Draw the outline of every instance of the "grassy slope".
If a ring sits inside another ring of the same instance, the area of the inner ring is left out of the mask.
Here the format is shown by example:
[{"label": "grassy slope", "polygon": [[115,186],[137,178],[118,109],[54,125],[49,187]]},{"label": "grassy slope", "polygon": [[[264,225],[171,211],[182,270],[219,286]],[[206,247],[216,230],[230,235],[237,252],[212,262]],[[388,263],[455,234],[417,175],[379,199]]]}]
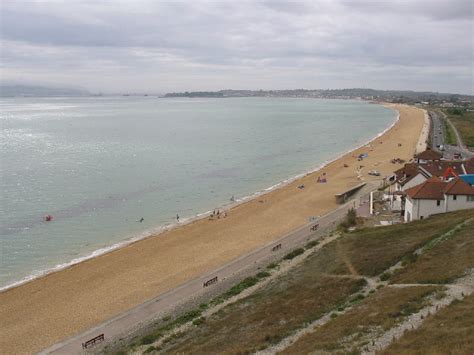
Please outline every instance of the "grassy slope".
[{"label": "grassy slope", "polygon": [[427,319],[417,330],[409,332],[386,349],[382,354],[440,354],[474,354],[474,295],[466,297],[462,302],[454,302],[449,306],[443,309],[433,316]]},{"label": "grassy slope", "polygon": [[[410,256],[418,248],[443,234],[465,220],[474,217],[474,209],[434,217],[404,225],[400,225],[361,230],[347,235],[335,242],[330,243],[318,252],[309,257],[306,261],[252,295],[226,307],[199,325],[164,344],[160,351],[167,353],[213,353],[225,351],[227,353],[242,353],[262,349],[275,343],[298,328],[328,312],[337,308],[362,287],[360,279],[330,277],[333,274],[357,274],[369,276],[376,276],[402,259],[411,260]],[[406,309],[415,309],[424,303],[423,298],[426,292],[432,292],[434,287],[423,290],[383,290],[371,295],[357,307],[328,323],[328,327],[336,327],[339,331],[316,335],[327,340],[328,347],[333,346],[350,332],[351,324],[360,324],[364,327],[387,327],[404,314]],[[434,246],[425,257],[420,257],[408,265],[406,274],[401,272],[394,275],[391,280],[419,280],[416,267],[429,269],[435,265],[437,258],[443,256],[443,262],[454,257],[461,260],[468,260],[462,251],[472,256],[471,240],[462,242],[461,238],[469,237],[468,229],[462,229],[458,232],[465,237],[456,236]],[[449,279],[459,274],[468,261],[451,273],[441,275],[442,280]],[[450,256],[445,255],[446,248],[456,249]],[[438,273],[436,267],[432,273]]]},{"label": "grassy slope", "polygon": [[442,111],[448,116],[451,121],[455,126],[459,132],[463,140],[464,144],[470,147],[474,147],[474,112],[470,112],[464,111],[462,115],[454,114],[453,115],[452,110],[446,109]]},{"label": "grassy slope", "polygon": [[400,320],[424,307],[427,301],[424,297],[435,291],[435,287],[424,287],[422,288],[415,288],[397,289],[385,288],[369,297],[346,313],[312,332],[304,336],[285,350],[283,354],[303,354],[315,351],[342,352],[355,352],[369,343],[371,338],[388,330]]},{"label": "grassy slope", "polygon": [[401,224],[392,226],[363,229],[349,234],[336,243],[332,243],[326,246],[321,252],[316,263],[317,269],[327,273],[344,274],[351,270],[356,273],[368,276],[374,276],[379,274],[389,267],[397,263],[400,259],[411,256],[412,252],[434,238],[446,232],[469,217],[474,217],[474,209],[451,214],[441,215],[433,217],[426,221],[417,221],[407,224]]},{"label": "grassy slope", "polygon": [[466,269],[474,268],[474,222],[466,225],[455,234],[448,239],[434,246],[415,259],[411,259],[408,263],[405,268],[398,270],[390,279],[390,283],[437,283],[441,284],[450,282],[461,276]]},{"label": "grassy slope", "polygon": [[165,353],[181,353],[204,354],[216,353],[224,350],[229,353],[242,353],[254,351],[277,342],[286,336],[294,329],[300,325],[315,320],[341,303],[351,294],[358,291],[365,283],[360,280],[332,278],[315,275],[311,271],[312,262],[307,262],[305,268],[297,268],[262,290],[225,308],[199,326],[170,343],[165,349]]}]

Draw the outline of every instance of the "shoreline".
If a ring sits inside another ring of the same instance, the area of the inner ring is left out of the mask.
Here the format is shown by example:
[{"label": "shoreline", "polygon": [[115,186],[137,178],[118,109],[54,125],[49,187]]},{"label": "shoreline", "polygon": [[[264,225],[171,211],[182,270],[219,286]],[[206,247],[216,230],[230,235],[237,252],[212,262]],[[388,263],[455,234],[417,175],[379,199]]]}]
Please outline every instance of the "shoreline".
[{"label": "shoreline", "polygon": [[[307,222],[309,217],[324,214],[338,207],[333,196],[360,182],[356,174],[356,168],[363,164],[363,180],[367,182],[379,180],[366,174],[369,170],[376,169],[384,176],[399,168],[401,164],[393,164],[389,161],[395,157],[407,160],[413,157],[423,126],[423,110],[405,105],[389,105],[400,113],[398,120],[372,140],[315,170],[264,192],[264,198],[251,198],[233,205],[227,218],[210,221],[202,217],[190,223],[162,232],[160,238],[146,238],[110,252],[49,274],[0,293],[0,315],[6,325],[0,340],[0,348],[4,353],[38,351],[95,326],[183,283],[205,274],[282,236]],[[318,173],[327,174],[328,183],[319,184],[315,181]],[[363,162],[356,160],[359,153],[369,153]],[[305,189],[296,188],[304,183]],[[39,335],[37,329],[45,329]]]},{"label": "shoreline", "polygon": [[[112,245],[101,247],[81,257],[75,258],[67,262],[61,263],[50,268],[38,270],[21,279],[0,287],[0,294],[4,292],[34,281],[84,262],[123,248],[149,238],[157,237],[164,233],[209,217],[213,211],[201,212],[189,217],[183,218],[181,223],[169,223],[148,229],[136,235],[125,239]],[[215,208],[224,211],[229,211],[236,207],[273,191],[289,185],[294,182],[307,176],[315,173],[349,154],[370,144],[378,138],[382,136],[394,127],[400,119],[400,112],[386,103],[369,102],[389,108],[396,113],[394,121],[386,128],[372,137],[367,141],[336,156],[325,161],[317,167],[283,180],[269,187],[236,199],[235,202],[223,204]]]}]

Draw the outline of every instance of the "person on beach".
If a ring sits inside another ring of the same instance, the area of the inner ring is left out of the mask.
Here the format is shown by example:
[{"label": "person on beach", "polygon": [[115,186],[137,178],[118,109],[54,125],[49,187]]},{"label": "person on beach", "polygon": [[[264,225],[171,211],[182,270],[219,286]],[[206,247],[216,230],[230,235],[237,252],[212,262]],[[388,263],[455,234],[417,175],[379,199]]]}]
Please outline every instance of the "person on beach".
[{"label": "person on beach", "polygon": [[144,219],[143,216],[139,221],[141,224],[144,220]]},{"label": "person on beach", "polygon": [[230,199],[231,202],[234,202],[235,200],[234,195],[232,195],[232,197]]},{"label": "person on beach", "polygon": [[177,213],[176,218],[176,219],[179,224],[179,219],[180,219],[179,215]]}]

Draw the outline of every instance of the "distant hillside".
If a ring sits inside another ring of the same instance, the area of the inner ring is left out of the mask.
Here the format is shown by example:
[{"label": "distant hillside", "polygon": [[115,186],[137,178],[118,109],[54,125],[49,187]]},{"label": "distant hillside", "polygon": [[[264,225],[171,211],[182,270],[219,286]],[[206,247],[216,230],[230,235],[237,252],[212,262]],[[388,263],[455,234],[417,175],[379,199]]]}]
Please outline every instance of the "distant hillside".
[{"label": "distant hillside", "polygon": [[291,97],[322,98],[351,98],[408,103],[424,102],[429,103],[449,102],[458,103],[468,103],[472,104],[474,101],[474,96],[457,94],[430,92],[400,91],[392,90],[380,90],[356,88],[350,89],[321,90],[317,89],[271,90],[223,90],[211,92],[196,92],[168,93],[164,97],[187,97],[191,98],[198,97]]},{"label": "distant hillside", "polygon": [[87,90],[75,88],[56,88],[39,86],[19,85],[0,85],[0,97],[15,97],[19,96],[26,97],[40,97],[63,96],[87,96],[91,94]]}]

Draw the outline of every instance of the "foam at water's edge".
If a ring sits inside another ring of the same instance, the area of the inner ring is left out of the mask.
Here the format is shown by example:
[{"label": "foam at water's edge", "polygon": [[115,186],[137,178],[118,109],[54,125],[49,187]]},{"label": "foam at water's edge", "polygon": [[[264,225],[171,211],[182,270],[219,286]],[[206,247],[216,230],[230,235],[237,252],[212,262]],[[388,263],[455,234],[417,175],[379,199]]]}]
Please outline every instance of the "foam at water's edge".
[{"label": "foam at water's edge", "polygon": [[[154,236],[173,229],[179,226],[188,224],[200,219],[205,218],[211,215],[212,211],[206,211],[187,218],[182,218],[179,223],[167,224],[156,227],[145,231],[133,237],[107,247],[100,248],[83,257],[77,258],[65,263],[59,264],[51,268],[37,271],[26,277],[20,280],[7,285],[0,288],[0,293],[46,275],[66,268],[87,260],[94,258],[130,244],[143,239]],[[221,210],[227,210],[262,195],[274,190],[288,185],[297,180],[322,169],[333,162],[354,151],[367,145],[387,132],[399,121],[400,115],[398,111],[391,107],[397,113],[396,118],[392,124],[381,132],[364,143],[339,155],[332,159],[327,160],[317,167],[308,171],[284,180],[263,190],[258,191],[252,194],[236,199],[235,202],[225,204],[220,207]]]}]

